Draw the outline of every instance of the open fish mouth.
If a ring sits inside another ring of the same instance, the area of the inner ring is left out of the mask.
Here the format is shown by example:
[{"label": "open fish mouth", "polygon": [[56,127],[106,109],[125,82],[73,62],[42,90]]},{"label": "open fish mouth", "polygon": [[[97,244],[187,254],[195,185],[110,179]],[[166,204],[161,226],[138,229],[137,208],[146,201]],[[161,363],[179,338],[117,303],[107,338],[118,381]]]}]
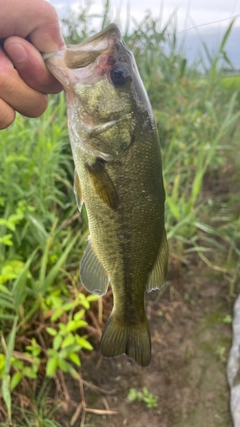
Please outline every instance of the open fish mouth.
[{"label": "open fish mouth", "polygon": [[91,37],[85,41],[76,46],[68,46],[65,55],[65,62],[67,67],[72,69],[85,67],[93,62],[100,55],[107,49],[110,48],[122,39],[121,34],[118,28],[115,24],[111,24],[108,26],[99,33]]},{"label": "open fish mouth", "polygon": [[64,65],[70,69],[76,69],[83,68],[89,65],[93,62],[105,51],[112,48],[118,41],[122,41],[121,33],[118,28],[115,24],[110,24],[104,29],[99,33],[91,37],[85,41],[77,45],[71,45],[67,46],[67,49],[57,52],[43,53],[42,55],[44,60],[54,67]]}]

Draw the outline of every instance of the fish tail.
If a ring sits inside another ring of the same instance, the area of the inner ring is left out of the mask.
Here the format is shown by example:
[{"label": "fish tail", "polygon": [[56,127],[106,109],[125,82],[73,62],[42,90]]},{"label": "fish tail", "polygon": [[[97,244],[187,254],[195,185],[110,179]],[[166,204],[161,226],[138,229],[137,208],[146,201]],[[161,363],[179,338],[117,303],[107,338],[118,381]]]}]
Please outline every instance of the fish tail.
[{"label": "fish tail", "polygon": [[103,356],[109,358],[125,354],[139,365],[145,367],[149,365],[151,358],[151,341],[148,323],[146,316],[144,322],[134,325],[128,325],[117,322],[113,314],[111,314],[104,329],[101,341],[101,352]]}]

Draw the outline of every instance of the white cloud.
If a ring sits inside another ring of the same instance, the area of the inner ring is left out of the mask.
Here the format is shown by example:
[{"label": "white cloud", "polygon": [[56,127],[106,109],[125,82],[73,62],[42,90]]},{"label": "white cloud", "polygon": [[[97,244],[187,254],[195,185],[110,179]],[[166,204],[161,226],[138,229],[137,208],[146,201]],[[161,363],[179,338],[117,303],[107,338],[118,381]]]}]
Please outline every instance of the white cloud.
[{"label": "white cloud", "polygon": [[[165,23],[173,12],[176,11],[176,20],[179,31],[196,26],[209,25],[214,25],[211,23],[218,21],[218,25],[224,28],[229,24],[230,20],[226,19],[235,15],[240,14],[240,0],[161,0],[147,0],[130,0],[130,16],[134,17],[139,23],[142,19],[147,11],[151,10],[153,16],[157,17],[162,10],[162,22]],[[113,18],[117,16],[122,23],[126,23],[127,9],[129,2],[128,0],[112,0],[110,2],[113,13]],[[70,6],[77,11],[79,5],[85,5],[88,3],[83,0],[47,0],[55,6],[60,16],[62,17],[64,8],[68,9]],[[90,9],[90,13],[101,14],[103,10],[103,0],[91,0],[92,5]],[[240,26],[240,18],[237,18],[235,25]]]}]

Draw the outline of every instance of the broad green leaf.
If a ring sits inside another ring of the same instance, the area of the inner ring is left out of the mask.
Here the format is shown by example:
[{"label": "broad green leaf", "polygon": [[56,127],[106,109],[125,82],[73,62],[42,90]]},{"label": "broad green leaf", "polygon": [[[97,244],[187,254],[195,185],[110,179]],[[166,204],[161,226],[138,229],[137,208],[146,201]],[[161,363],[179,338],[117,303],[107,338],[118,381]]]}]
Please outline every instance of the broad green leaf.
[{"label": "broad green leaf", "polygon": [[83,338],[79,336],[76,336],[76,340],[79,345],[81,345],[82,348],[89,350],[93,350],[93,348],[91,344],[86,340]]},{"label": "broad green leaf", "polygon": [[12,234],[6,234],[2,237],[0,237],[0,245],[1,243],[7,246],[11,246],[13,245],[12,238]]},{"label": "broad green leaf", "polygon": [[58,359],[56,358],[52,358],[48,360],[46,368],[46,376],[51,377],[53,377],[58,367]]},{"label": "broad green leaf", "polygon": [[47,326],[46,331],[52,336],[56,336],[57,334],[57,332],[54,328],[48,327]]},{"label": "broad green leaf", "polygon": [[52,321],[56,321],[59,317],[61,317],[64,311],[63,308],[59,308],[61,309],[58,309],[52,314],[51,319]]},{"label": "broad green leaf", "polygon": [[15,372],[12,377],[11,380],[10,388],[12,392],[13,389],[14,390],[21,380],[23,375],[21,372]]},{"label": "broad green leaf", "polygon": [[78,320],[82,319],[83,315],[84,317],[85,311],[83,308],[82,310],[81,310],[74,314],[74,320],[78,321]]},{"label": "broad green leaf", "polygon": [[69,355],[69,359],[78,366],[81,366],[81,362],[79,357],[78,354],[74,353],[70,353]]},{"label": "broad green leaf", "polygon": [[36,379],[37,377],[37,373],[35,371],[33,366],[29,367],[30,366],[26,366],[26,368],[25,366],[22,372],[24,377],[25,376],[32,379]]},{"label": "broad green leaf", "polygon": [[68,347],[72,345],[73,343],[74,345],[75,339],[74,337],[70,332],[63,341],[61,345],[61,349],[62,347],[63,349]]},{"label": "broad green leaf", "polygon": [[72,320],[68,321],[68,322],[66,326],[67,326],[67,331],[70,332],[75,330],[78,329],[78,325],[77,321],[73,320]]},{"label": "broad green leaf", "polygon": [[57,350],[55,351],[59,350],[60,347],[63,340],[62,336],[60,335],[56,335],[54,338],[53,342],[53,346],[54,350]]},{"label": "broad green leaf", "polygon": [[90,308],[90,305],[87,299],[83,299],[78,302],[87,310]]},{"label": "broad green leaf", "polygon": [[59,359],[59,367],[63,372],[67,372],[69,371],[69,367],[72,366],[63,359]]},{"label": "broad green leaf", "polygon": [[69,302],[63,305],[63,307],[64,311],[68,311],[74,309],[76,305],[75,301],[70,301],[72,302]]}]

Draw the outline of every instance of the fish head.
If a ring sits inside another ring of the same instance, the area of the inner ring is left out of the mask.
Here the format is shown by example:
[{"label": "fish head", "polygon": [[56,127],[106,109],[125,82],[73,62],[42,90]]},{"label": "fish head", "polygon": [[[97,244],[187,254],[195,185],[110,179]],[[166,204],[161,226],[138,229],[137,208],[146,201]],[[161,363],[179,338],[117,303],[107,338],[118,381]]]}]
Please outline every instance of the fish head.
[{"label": "fish head", "polygon": [[[152,110],[137,68],[133,54],[124,42],[116,24],[111,24],[99,33],[88,39],[79,45],[69,46],[64,50],[51,54],[44,54],[46,64],[50,71],[62,84],[67,95],[68,108],[77,110],[78,118],[85,128],[92,128],[91,132],[95,132],[95,137],[98,132],[103,134],[102,129],[110,129],[116,124],[120,131],[121,127],[128,128],[131,140],[139,117],[137,113],[147,110]],[[116,137],[116,133],[112,132],[112,138]],[[126,147],[131,144],[127,142]]]}]

